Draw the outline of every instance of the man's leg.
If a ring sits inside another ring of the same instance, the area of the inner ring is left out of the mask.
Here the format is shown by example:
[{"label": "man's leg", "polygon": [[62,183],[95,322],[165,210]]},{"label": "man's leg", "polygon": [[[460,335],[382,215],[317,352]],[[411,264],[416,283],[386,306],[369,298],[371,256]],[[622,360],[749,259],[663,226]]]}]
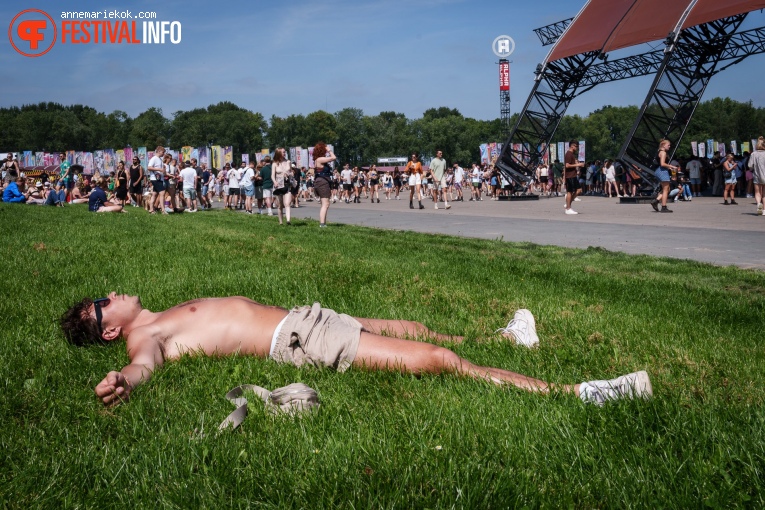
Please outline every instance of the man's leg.
[{"label": "man's leg", "polygon": [[567,393],[573,393],[579,396],[579,385],[555,385],[503,369],[478,366],[460,357],[446,348],[427,343],[385,337],[367,332],[362,332],[356,356],[353,365],[360,368],[408,372],[419,374],[427,373],[438,374],[445,372],[450,372],[478,379],[482,379],[500,385],[509,384],[528,391],[547,393],[553,388]]},{"label": "man's leg", "polygon": [[366,331],[378,335],[402,339],[410,339],[419,338],[431,341],[460,343],[464,340],[462,336],[450,335],[441,334],[430,330],[423,324],[415,321],[362,318],[356,317]]}]

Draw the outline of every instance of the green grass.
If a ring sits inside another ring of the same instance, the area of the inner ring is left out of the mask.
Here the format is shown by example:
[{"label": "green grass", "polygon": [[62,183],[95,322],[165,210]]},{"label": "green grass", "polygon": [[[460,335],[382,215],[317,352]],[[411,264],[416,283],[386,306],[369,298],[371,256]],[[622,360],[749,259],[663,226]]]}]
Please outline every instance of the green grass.
[{"label": "green grass", "polygon": [[[316,222],[296,220],[292,228],[279,228],[274,219],[221,212],[155,218],[135,209],[121,215],[95,215],[78,206],[63,209],[0,205],[2,299],[0,303],[0,502],[7,508],[112,507],[495,508],[518,507],[765,507],[765,353],[765,273],[681,261],[610,253],[600,249],[579,250],[384,231],[338,225],[320,231]],[[123,344],[75,349],[65,343],[56,320],[69,305],[85,296],[98,297],[112,290],[140,295],[145,306],[156,311],[199,296],[243,295],[265,303],[289,307],[314,301],[351,315],[419,320],[439,332],[468,335],[454,350],[467,359],[554,381],[574,383],[644,369],[651,374],[656,398],[647,402],[625,401],[599,408],[565,395],[540,396],[446,375],[417,378],[401,374],[299,369],[252,358],[187,357],[162,368],[122,406],[104,409],[92,392],[108,370],[119,369],[128,361]],[[233,386],[249,382],[272,388],[300,380],[319,390],[322,401],[320,412],[298,420],[271,416],[257,405],[239,430],[218,435],[212,431],[233,408],[222,396]],[[532,351],[502,342],[493,333],[519,307],[531,308],[538,320],[540,348]]]}]

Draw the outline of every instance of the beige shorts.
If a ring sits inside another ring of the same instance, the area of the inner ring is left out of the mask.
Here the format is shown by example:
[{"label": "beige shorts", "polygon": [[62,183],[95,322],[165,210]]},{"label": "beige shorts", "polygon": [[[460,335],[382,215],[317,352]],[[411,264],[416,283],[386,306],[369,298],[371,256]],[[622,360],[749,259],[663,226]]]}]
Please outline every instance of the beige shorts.
[{"label": "beige shorts", "polygon": [[318,302],[311,306],[297,307],[290,311],[279,332],[271,357],[278,362],[289,363],[299,367],[304,364],[331,367],[340,372],[347,370],[355,359],[363,326],[355,319],[345,314],[339,314],[330,309],[323,309]]}]

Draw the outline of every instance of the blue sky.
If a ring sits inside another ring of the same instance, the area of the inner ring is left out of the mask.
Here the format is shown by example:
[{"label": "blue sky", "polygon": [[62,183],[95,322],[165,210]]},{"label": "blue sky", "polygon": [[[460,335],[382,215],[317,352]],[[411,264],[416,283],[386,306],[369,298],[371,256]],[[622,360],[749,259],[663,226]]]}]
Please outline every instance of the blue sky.
[{"label": "blue sky", "polygon": [[[575,15],[584,2],[571,0],[548,0],[544,2],[439,0],[305,1],[130,1],[121,3],[79,0],[39,0],[34,2],[4,1],[0,13],[6,24],[23,9],[36,8],[48,12],[60,26],[61,11],[108,10],[155,11],[159,21],[180,21],[183,39],[179,45],[74,45],[57,43],[48,54],[33,59],[19,55],[5,36],[0,43],[0,64],[4,70],[0,85],[0,106],[7,106],[50,101],[66,104],[84,104],[105,112],[124,110],[133,117],[152,106],[161,108],[169,119],[175,111],[203,107],[225,100],[269,117],[308,113],[321,109],[334,112],[345,107],[359,108],[369,115],[392,110],[417,119],[427,108],[447,106],[479,120],[499,117],[497,58],[490,48],[495,37],[505,34],[514,38],[517,47],[511,58],[512,112],[520,111],[531,89],[534,69],[550,49],[541,45],[532,29]],[[765,55],[755,55],[714,78],[703,99],[721,96],[765,106],[765,89],[760,85],[765,75]],[[652,78],[644,77],[600,86],[573,101],[567,113],[584,115],[604,105],[639,105],[644,98]],[[764,24],[765,14],[754,12],[746,22],[749,28]]]}]

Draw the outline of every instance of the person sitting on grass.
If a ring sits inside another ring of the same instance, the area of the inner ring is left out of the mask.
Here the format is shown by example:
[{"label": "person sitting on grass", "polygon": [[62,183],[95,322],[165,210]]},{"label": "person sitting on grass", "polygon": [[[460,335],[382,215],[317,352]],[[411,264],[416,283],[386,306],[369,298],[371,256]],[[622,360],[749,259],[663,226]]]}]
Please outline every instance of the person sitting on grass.
[{"label": "person sitting on grass", "polygon": [[101,213],[108,212],[123,212],[123,205],[115,204],[107,201],[107,197],[105,192],[102,187],[105,185],[105,180],[100,177],[95,180],[95,188],[90,192],[88,200],[89,211]]},{"label": "person sitting on grass", "polygon": [[[244,354],[296,365],[328,366],[342,372],[352,366],[361,369],[437,374],[447,372],[491,382],[500,386],[510,385],[524,390],[548,394],[552,390],[575,394],[585,402],[601,404],[608,400],[653,396],[650,380],[645,370],[625,375],[612,380],[592,381],[574,385],[552,384],[503,369],[478,366],[443,347],[429,343],[404,339],[414,337],[437,341],[461,343],[462,337],[434,333],[420,323],[410,321],[356,318],[323,308],[317,303],[288,310],[260,304],[244,297],[205,298],[188,301],[162,312],[153,312],[144,308],[138,296],[118,295],[112,291],[107,297],[93,300],[87,297],[70,308],[60,319],[60,325],[69,342],[76,345],[125,339],[130,363],[119,371],[111,371],[95,388],[96,394],[106,405],[126,400],[138,385],[149,380],[153,372],[169,360],[177,359],[184,354],[203,353],[209,356]],[[534,317],[529,310],[518,310],[507,326],[499,330],[509,340],[530,347],[538,344]]]},{"label": "person sitting on grass", "polygon": [[26,203],[32,191],[24,191],[26,183],[24,177],[17,177],[14,181],[10,182],[3,192],[2,201],[9,203]]}]

